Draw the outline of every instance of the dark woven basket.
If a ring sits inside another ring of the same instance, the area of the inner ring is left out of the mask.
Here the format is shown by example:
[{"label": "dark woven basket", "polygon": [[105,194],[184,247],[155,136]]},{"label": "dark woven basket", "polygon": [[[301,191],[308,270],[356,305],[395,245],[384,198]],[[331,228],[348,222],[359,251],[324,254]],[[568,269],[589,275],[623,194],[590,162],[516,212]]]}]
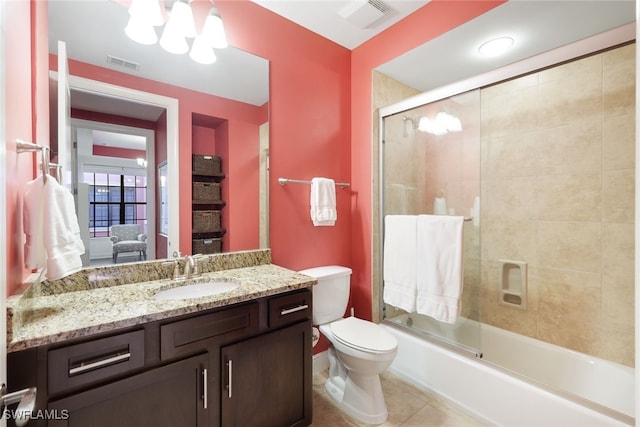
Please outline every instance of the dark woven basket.
[{"label": "dark woven basket", "polygon": [[193,219],[192,232],[197,233],[213,232],[221,230],[221,211],[217,210],[203,210],[201,211],[193,211]]},{"label": "dark woven basket", "polygon": [[192,197],[194,202],[213,202],[221,200],[220,185],[219,183],[201,182],[193,182],[193,192]]},{"label": "dark woven basket", "polygon": [[222,250],[222,238],[208,238],[206,239],[193,239],[192,244],[192,254],[205,254],[220,253]]},{"label": "dark woven basket", "polygon": [[211,176],[215,175],[219,175],[222,173],[221,164],[221,157],[213,155],[193,154],[192,167],[193,174],[206,175]]}]

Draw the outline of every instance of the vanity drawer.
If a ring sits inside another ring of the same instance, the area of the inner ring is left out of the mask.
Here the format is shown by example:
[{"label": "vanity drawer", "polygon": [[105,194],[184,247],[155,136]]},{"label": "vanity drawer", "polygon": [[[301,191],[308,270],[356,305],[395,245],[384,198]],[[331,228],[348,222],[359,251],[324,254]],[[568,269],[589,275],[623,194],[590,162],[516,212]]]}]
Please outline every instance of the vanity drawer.
[{"label": "vanity drawer", "polygon": [[97,339],[48,351],[48,392],[52,394],[128,373],[144,366],[144,330],[140,330],[103,338]]},{"label": "vanity drawer", "polygon": [[258,332],[259,325],[258,316],[258,303],[256,302],[201,315],[166,324],[160,326],[161,359],[164,360],[205,350],[211,345],[218,345],[248,336]]},{"label": "vanity drawer", "polygon": [[312,293],[309,289],[298,292],[290,293],[280,296],[275,296],[269,299],[268,305],[269,309],[269,327],[276,327],[288,324],[302,320],[312,318]]}]

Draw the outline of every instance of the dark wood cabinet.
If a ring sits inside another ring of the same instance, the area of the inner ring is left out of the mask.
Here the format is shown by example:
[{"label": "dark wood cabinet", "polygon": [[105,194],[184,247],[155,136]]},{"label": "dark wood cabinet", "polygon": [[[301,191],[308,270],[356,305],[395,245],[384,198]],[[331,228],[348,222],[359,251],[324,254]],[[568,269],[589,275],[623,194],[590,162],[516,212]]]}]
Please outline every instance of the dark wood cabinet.
[{"label": "dark wood cabinet", "polygon": [[302,289],[187,315],[166,319],[107,333],[8,354],[9,383],[12,391],[36,384],[38,388],[37,407],[46,416],[30,421],[30,426],[99,427],[132,426],[140,427],[261,426],[285,427],[310,425],[312,417],[312,386],[311,289]]},{"label": "dark wood cabinet", "polygon": [[311,421],[311,385],[307,383],[311,377],[311,321],[308,320],[286,328],[221,348],[221,356],[223,377],[221,410],[222,416],[222,426],[267,427],[309,425]]},{"label": "dark wood cabinet", "polygon": [[208,356],[200,355],[164,366],[52,402],[48,406],[49,411],[65,419],[52,420],[47,424],[52,427],[103,427],[126,426],[147,427],[208,426],[206,378],[208,374]]}]

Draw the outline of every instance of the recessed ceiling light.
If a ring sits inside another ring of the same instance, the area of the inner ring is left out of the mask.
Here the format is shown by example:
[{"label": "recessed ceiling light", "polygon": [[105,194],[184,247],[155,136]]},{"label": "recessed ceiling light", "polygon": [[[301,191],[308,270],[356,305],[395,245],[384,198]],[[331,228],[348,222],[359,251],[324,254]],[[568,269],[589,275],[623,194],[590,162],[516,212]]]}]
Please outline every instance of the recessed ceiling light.
[{"label": "recessed ceiling light", "polygon": [[488,41],[484,43],[478,48],[478,52],[483,56],[492,57],[497,56],[505,52],[512,46],[514,42],[513,38],[509,37],[500,37]]}]

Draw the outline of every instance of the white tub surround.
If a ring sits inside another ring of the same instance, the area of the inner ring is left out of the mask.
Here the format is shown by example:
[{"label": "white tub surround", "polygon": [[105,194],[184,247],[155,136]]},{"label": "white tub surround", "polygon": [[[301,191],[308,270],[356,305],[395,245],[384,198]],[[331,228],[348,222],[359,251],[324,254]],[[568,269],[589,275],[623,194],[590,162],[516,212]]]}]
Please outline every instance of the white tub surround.
[{"label": "white tub surround", "polygon": [[[573,369],[562,371],[576,374],[576,381],[592,378],[583,385],[588,392],[600,388],[600,394],[610,398],[605,404],[613,405],[615,410],[587,402],[586,398],[569,398],[568,393],[552,392],[551,387],[545,387],[508,372],[482,359],[466,356],[433,343],[415,333],[386,321],[383,325],[398,339],[398,353],[389,370],[410,383],[433,392],[453,402],[476,418],[484,420],[490,425],[528,427],[550,426],[577,427],[592,426],[596,427],[633,425],[634,380],[633,369],[624,372],[602,363],[588,364],[596,367],[596,371],[577,373]],[[503,354],[513,360],[518,360],[519,350],[526,351],[527,357],[536,359],[534,364],[539,364],[548,356],[541,356],[545,350],[544,345],[539,349],[534,349],[535,343],[527,343],[530,347],[519,349],[515,340]],[[483,347],[496,344],[505,338],[491,326],[483,325]],[[569,354],[561,355],[567,358],[560,366],[588,367],[570,357],[583,354],[560,349]],[[594,379],[593,374],[601,374],[603,378]]]}]

